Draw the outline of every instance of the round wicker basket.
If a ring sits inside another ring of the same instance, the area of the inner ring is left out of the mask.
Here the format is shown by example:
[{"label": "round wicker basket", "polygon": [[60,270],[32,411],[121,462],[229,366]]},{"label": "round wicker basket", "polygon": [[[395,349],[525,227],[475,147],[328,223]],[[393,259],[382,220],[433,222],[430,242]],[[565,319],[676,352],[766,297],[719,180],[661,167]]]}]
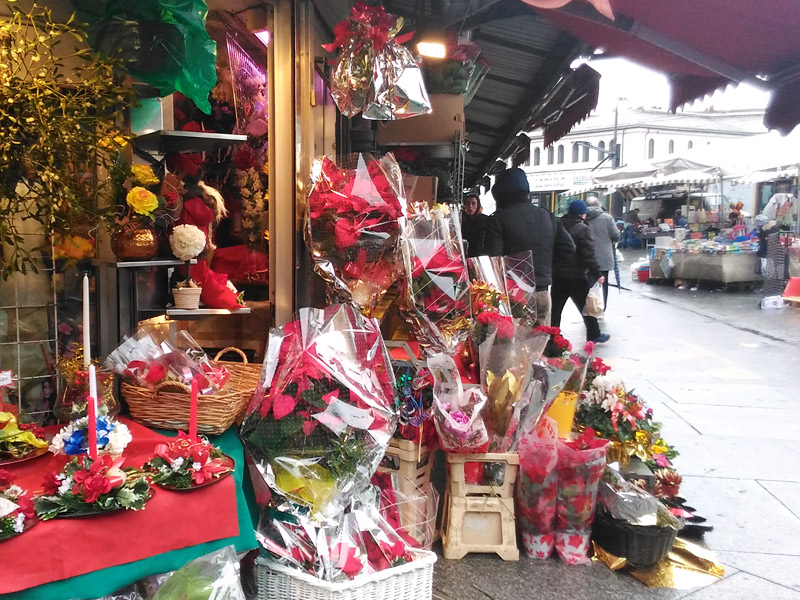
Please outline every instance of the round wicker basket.
[{"label": "round wicker basket", "polygon": [[193,288],[175,288],[172,290],[175,307],[179,309],[195,310],[199,308],[200,298],[203,289],[199,287]]}]

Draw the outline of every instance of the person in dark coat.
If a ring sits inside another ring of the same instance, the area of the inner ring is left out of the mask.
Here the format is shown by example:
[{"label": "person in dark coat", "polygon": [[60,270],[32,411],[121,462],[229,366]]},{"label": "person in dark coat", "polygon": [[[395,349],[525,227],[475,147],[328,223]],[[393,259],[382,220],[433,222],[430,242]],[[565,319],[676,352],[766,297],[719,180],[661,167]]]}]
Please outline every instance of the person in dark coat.
[{"label": "person in dark coat", "polygon": [[[577,250],[574,254],[565,256],[556,255],[553,266],[553,283],[551,292],[553,308],[552,326],[560,327],[561,315],[567,299],[572,299],[579,312],[583,313],[587,295],[594,282],[604,283],[605,279],[594,253],[594,243],[590,229],[585,222],[587,207],[583,201],[575,200],[569,204],[568,213],[561,218],[561,223],[573,239]],[[587,332],[587,341],[602,343],[610,339],[610,335],[601,333],[598,321],[595,317],[583,316]]]},{"label": "person in dark coat", "polygon": [[550,212],[532,204],[529,198],[530,191],[527,177],[521,168],[512,168],[498,174],[491,192],[497,204],[497,211],[490,217],[485,239],[485,251],[491,256],[506,256],[528,251],[532,251],[536,289],[537,311],[536,325],[548,325],[550,320],[551,301],[549,288],[552,283],[552,274],[554,255],[572,255],[575,251],[575,245],[569,235]]},{"label": "person in dark coat", "polygon": [[482,214],[482,208],[480,200],[477,194],[472,193],[467,195],[463,202],[463,209],[461,225],[462,238],[466,244],[467,257],[474,257],[486,254],[485,249],[485,236],[490,218],[486,215]]},{"label": "person in dark coat", "polygon": [[602,210],[598,197],[589,197],[586,202],[587,207],[586,222],[592,234],[594,245],[595,257],[605,279],[603,286],[604,303],[607,307],[608,297],[608,275],[614,268],[614,262],[616,249],[614,244],[621,238],[613,217]]}]

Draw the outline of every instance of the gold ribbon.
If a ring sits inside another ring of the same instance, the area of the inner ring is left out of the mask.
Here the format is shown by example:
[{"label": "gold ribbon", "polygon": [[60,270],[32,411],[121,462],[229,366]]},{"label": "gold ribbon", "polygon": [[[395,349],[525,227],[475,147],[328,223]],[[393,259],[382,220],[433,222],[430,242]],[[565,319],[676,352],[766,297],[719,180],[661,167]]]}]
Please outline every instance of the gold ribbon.
[{"label": "gold ribbon", "polygon": [[608,464],[618,462],[621,467],[626,467],[630,462],[631,457],[635,456],[644,462],[650,460],[654,452],[653,447],[652,434],[645,430],[638,430],[635,434],[635,438],[631,440],[623,441],[613,438],[607,449],[606,458]]}]

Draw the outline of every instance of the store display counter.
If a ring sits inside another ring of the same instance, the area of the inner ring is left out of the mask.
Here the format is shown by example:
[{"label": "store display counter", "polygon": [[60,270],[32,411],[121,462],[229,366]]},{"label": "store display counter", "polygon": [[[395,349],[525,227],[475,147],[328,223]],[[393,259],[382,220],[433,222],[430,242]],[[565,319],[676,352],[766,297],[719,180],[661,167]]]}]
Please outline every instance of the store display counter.
[{"label": "store display counter", "polygon": [[757,255],[751,253],[743,254],[703,254],[673,253],[672,258],[674,265],[672,272],[672,278],[679,279],[714,281],[726,284],[733,283],[744,283],[761,281],[762,277],[756,272],[759,260]]}]

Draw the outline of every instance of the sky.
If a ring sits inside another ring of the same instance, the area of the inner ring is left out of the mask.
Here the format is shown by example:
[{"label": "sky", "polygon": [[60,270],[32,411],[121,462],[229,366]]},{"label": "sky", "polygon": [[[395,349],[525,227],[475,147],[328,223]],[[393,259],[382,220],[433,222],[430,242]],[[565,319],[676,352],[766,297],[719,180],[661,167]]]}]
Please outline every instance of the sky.
[{"label": "sky", "polygon": [[[626,59],[594,57],[589,63],[591,67],[601,73],[600,96],[596,112],[603,112],[613,110],[615,103],[626,104],[630,107],[662,108],[666,110],[669,104],[669,84],[665,75],[640,66]],[[765,109],[768,99],[768,93],[748,84],[740,84],[736,86],[730,85],[726,90],[717,92],[712,96],[685,106],[683,110],[700,111],[713,107],[717,110],[726,110],[747,108]]]}]

